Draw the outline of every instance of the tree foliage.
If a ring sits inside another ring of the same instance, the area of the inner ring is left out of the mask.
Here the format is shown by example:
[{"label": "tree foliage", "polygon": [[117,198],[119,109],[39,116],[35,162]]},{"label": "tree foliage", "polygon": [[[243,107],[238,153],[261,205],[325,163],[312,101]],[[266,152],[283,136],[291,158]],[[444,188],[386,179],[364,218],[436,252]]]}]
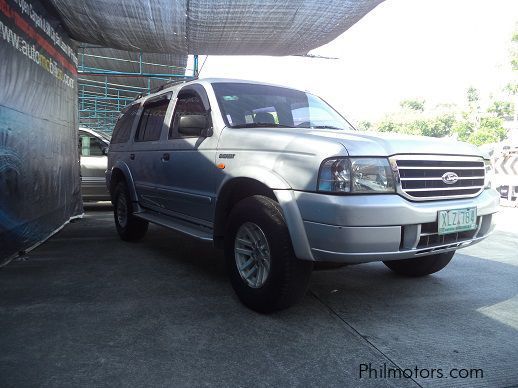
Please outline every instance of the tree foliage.
[{"label": "tree foliage", "polygon": [[400,106],[405,109],[408,109],[416,111],[423,112],[425,109],[425,100],[413,99],[408,99],[400,102]]},{"label": "tree foliage", "polygon": [[[452,137],[478,145],[499,142],[505,139],[507,135],[503,120],[513,116],[518,106],[518,100],[513,103],[504,99],[492,101],[485,111],[481,109],[480,91],[472,85],[466,91],[464,108],[459,109],[453,104],[439,104],[433,110],[426,107],[425,100],[417,99],[406,99],[400,102],[400,111],[387,116],[379,122],[372,124],[372,128],[381,132],[395,132],[405,134],[419,135],[435,137]],[[518,70],[518,28],[512,36],[511,63],[513,70]],[[517,81],[510,81],[504,90],[510,98],[518,98],[518,85]],[[368,127],[364,124],[363,129],[370,129],[371,122]]]},{"label": "tree foliage", "polygon": [[494,101],[486,112],[481,112],[479,104],[479,91],[471,86],[466,93],[466,109],[459,112],[454,104],[440,104],[435,110],[425,111],[425,100],[404,100],[400,103],[401,111],[385,117],[382,121],[373,125],[373,128],[380,132],[387,132],[434,137],[455,137],[459,140],[468,142],[478,145],[500,141],[506,138],[506,131],[504,127],[502,118],[509,116],[513,110],[512,104],[504,101]]},{"label": "tree foliage", "polygon": [[505,129],[503,125],[502,119],[495,117],[482,117],[480,124],[480,128],[469,136],[468,141],[476,145],[480,145],[485,144],[499,142],[505,139],[507,134]]},{"label": "tree foliage", "polygon": [[403,134],[418,135],[434,137],[445,137],[451,135],[453,126],[455,122],[455,115],[451,113],[444,113],[429,117],[425,115],[420,115],[417,117],[387,117],[383,120],[375,127],[377,131],[384,132],[394,132]]},{"label": "tree foliage", "polygon": [[508,101],[493,101],[493,102],[488,109],[488,113],[492,113],[493,114],[497,117],[502,119],[506,117],[512,116],[514,113],[514,104]]},{"label": "tree foliage", "polygon": [[426,136],[437,137],[446,137],[451,135],[452,133],[453,126],[455,122],[455,114],[448,113],[433,118],[433,119],[428,121],[428,128],[421,133]]},{"label": "tree foliage", "polygon": [[369,121],[365,121],[365,120],[357,123],[357,127],[359,130],[366,131],[370,130],[372,127],[372,123]]},{"label": "tree foliage", "polygon": [[507,84],[504,89],[510,96],[518,95],[518,83],[511,82]]},{"label": "tree foliage", "polygon": [[456,121],[452,129],[453,133],[456,134],[457,138],[462,141],[469,141],[471,135],[474,133],[475,129],[472,123],[465,119],[457,121]]},{"label": "tree foliage", "polygon": [[471,86],[470,86],[467,91],[467,100],[469,104],[478,104],[480,99],[479,92],[477,89]]},{"label": "tree foliage", "polygon": [[518,30],[514,30],[516,31],[514,32],[511,40],[512,44],[511,51],[511,65],[513,70],[518,70]]}]

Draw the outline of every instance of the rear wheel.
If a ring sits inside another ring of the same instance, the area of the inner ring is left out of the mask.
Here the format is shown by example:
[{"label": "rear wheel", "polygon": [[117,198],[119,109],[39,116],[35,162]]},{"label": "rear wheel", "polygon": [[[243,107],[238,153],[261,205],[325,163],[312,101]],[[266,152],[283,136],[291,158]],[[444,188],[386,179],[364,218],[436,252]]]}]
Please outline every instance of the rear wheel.
[{"label": "rear wheel", "polygon": [[256,195],[242,200],[231,211],[225,239],[225,254],[231,283],[239,299],[248,307],[259,312],[267,313],[289,307],[301,299],[304,295],[308,285],[313,265],[312,262],[300,260],[295,257],[288,230],[279,204],[270,198]]},{"label": "rear wheel", "polygon": [[445,267],[450,262],[456,252],[454,251],[432,255],[409,259],[386,261],[383,262],[387,267],[399,274],[406,276],[414,277],[425,276],[439,271]]},{"label": "rear wheel", "polygon": [[136,241],[142,239],[146,234],[148,227],[148,222],[137,218],[133,214],[133,209],[131,199],[129,196],[127,187],[125,182],[120,182],[116,187],[114,194],[114,217],[117,231],[121,239],[127,241]]}]

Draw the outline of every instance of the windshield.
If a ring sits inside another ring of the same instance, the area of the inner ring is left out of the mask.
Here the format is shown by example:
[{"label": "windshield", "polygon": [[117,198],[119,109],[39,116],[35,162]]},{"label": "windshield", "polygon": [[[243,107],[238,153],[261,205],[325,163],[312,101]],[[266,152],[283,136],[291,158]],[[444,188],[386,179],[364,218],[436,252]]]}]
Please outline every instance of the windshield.
[{"label": "windshield", "polygon": [[352,126],[339,114],[321,99],[311,94],[287,88],[256,84],[240,83],[212,83],[226,126],[237,128],[258,127],[320,128],[327,129],[344,129],[353,130]]}]

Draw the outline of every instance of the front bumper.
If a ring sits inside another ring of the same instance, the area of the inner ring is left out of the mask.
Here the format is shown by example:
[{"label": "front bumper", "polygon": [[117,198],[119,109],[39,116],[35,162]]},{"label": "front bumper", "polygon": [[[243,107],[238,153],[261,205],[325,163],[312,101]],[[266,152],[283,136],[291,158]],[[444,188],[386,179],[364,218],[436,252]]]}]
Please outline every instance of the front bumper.
[{"label": "front bumper", "polygon": [[[298,209],[300,218],[293,214],[294,210],[287,202],[287,192],[276,191],[282,198],[279,202],[284,211],[296,254],[298,258],[319,261],[349,263],[351,264],[382,260],[392,260],[409,258],[454,250],[479,242],[486,237],[493,229],[492,215],[498,211],[499,195],[495,190],[487,189],[475,198],[422,202],[412,202],[397,195],[357,195],[343,196],[293,191],[289,192]],[[436,223],[438,211],[469,207],[477,207],[478,225],[477,230],[438,236]],[[303,225],[293,229],[295,222],[299,222]]]}]

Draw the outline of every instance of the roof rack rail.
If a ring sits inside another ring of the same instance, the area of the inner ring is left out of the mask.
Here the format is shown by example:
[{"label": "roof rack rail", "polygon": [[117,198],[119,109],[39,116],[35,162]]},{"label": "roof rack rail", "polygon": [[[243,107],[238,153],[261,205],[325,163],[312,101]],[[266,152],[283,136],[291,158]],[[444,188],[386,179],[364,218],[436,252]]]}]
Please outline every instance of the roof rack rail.
[{"label": "roof rack rail", "polygon": [[156,93],[168,87],[174,86],[180,84],[192,81],[198,79],[198,77],[186,77],[185,79],[177,80],[172,80],[165,83],[155,88],[150,90],[147,94],[141,93],[137,94],[134,100],[137,100],[141,98],[145,95]]}]

